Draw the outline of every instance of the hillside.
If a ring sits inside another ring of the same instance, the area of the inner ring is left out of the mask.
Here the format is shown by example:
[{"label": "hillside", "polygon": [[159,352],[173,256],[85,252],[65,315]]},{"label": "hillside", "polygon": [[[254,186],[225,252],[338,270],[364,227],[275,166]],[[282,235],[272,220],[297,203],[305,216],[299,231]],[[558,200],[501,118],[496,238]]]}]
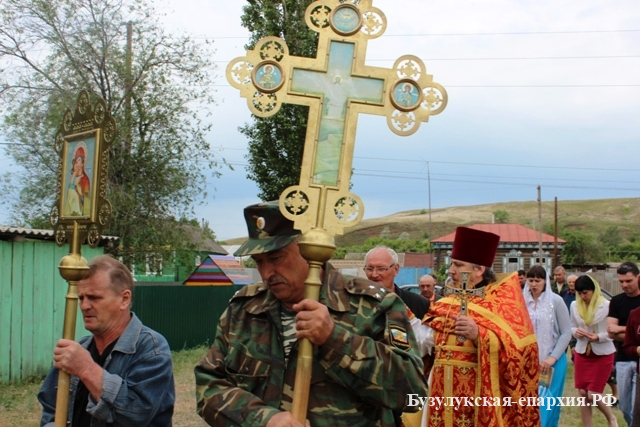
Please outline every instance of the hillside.
[{"label": "hillside", "polygon": [[[560,229],[582,230],[594,236],[601,234],[610,226],[618,226],[621,235],[625,238],[640,231],[637,226],[640,222],[640,198],[625,198],[572,201],[558,201],[558,222]],[[436,238],[454,231],[457,226],[479,223],[491,223],[493,212],[497,210],[507,211],[509,215],[509,222],[522,224],[529,227],[537,228],[538,208],[537,201],[529,202],[512,202],[434,209],[431,213],[431,223],[432,237]],[[361,245],[368,237],[379,237],[384,234],[391,238],[397,238],[406,231],[411,239],[424,239],[429,232],[429,214],[427,208],[420,210],[405,211],[383,217],[364,220],[355,227],[348,229],[345,235],[336,237],[336,245],[341,246]],[[542,202],[542,219],[544,230],[550,230],[554,220],[554,202]],[[226,241],[230,244],[241,244],[247,237],[243,237]]]},{"label": "hillside", "polygon": [[[558,201],[558,223],[560,229],[582,230],[596,236],[602,233],[610,226],[618,226],[622,236],[626,237],[637,231],[640,220],[640,198],[626,198],[624,199],[607,199],[572,201]],[[509,222],[537,228],[538,210],[538,202],[531,202],[513,202],[434,209],[431,213],[431,222],[432,238],[436,238],[454,231],[457,226],[479,223],[491,223],[493,211],[504,210],[509,213]],[[429,214],[427,209],[400,212],[387,216],[363,221],[343,236],[336,236],[337,246],[361,245],[368,237],[379,237],[383,232],[391,238],[397,238],[405,231],[411,239],[422,239],[429,231]],[[542,219],[544,230],[550,230],[554,220],[554,201],[542,203]]]}]

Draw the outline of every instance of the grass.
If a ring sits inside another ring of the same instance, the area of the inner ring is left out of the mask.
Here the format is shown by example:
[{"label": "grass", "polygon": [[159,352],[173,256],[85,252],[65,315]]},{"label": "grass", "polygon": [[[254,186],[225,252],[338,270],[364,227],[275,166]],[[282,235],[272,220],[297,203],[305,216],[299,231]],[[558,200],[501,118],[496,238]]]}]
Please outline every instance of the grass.
[{"label": "grass", "polygon": [[[173,352],[174,371],[176,386],[176,402],[173,423],[176,427],[206,427],[206,425],[195,412],[195,400],[193,368],[198,361],[204,356],[207,348],[202,347],[194,349]],[[36,397],[43,379],[38,378],[15,385],[0,385],[0,427],[38,427],[41,409]],[[559,427],[575,427],[581,425],[580,407],[562,407]],[[573,386],[573,365],[569,364],[565,386],[564,396],[578,396],[577,392]],[[598,409],[593,409],[593,427],[607,427],[607,422]],[[613,409],[620,427],[626,426],[622,413],[617,409]],[[607,386],[605,394],[610,392]]]},{"label": "grass", "polygon": [[[208,348],[200,347],[193,349],[173,352],[174,373],[176,390],[176,401],[174,410],[173,425],[177,427],[206,427],[207,425],[198,415],[195,410],[195,395],[193,367],[205,354]],[[38,427],[42,408],[37,400],[37,394],[44,378],[38,378],[18,384],[0,384],[0,427]]]}]

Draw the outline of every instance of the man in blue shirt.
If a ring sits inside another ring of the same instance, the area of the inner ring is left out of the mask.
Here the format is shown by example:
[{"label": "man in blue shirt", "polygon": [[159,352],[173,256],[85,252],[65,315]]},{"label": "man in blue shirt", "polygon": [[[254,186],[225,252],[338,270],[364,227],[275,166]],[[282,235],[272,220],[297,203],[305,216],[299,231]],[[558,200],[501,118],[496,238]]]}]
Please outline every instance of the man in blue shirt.
[{"label": "man in blue shirt", "polygon": [[133,279],[130,272],[123,264],[104,254],[90,261],[88,275],[78,283],[78,297],[85,327],[93,334],[83,338],[78,342],[62,339],[58,341],[54,351],[54,365],[44,382],[37,397],[43,407],[41,426],[54,426],[58,371],[62,370],[71,376],[69,406],[67,421],[74,426],[89,426],[96,427],[112,425],[171,427],[175,396],[174,378],[172,371],[171,353],[167,342],[163,336],[147,327],[130,311],[133,289]]}]

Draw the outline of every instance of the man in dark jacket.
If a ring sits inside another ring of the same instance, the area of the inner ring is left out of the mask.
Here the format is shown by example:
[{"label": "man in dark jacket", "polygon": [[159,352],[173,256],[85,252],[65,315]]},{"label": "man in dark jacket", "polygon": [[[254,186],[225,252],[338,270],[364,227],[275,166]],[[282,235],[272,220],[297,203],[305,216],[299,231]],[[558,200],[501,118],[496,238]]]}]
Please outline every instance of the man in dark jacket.
[{"label": "man in dark jacket", "polygon": [[370,250],[365,257],[365,265],[364,270],[369,280],[376,282],[388,290],[397,294],[416,317],[421,320],[428,311],[430,305],[430,301],[419,294],[406,291],[398,287],[394,282],[395,278],[399,271],[398,255],[393,249],[383,246],[379,246]]},{"label": "man in dark jacket", "polygon": [[43,407],[41,426],[53,427],[56,410],[59,369],[70,375],[70,393],[67,419],[63,425],[100,427],[113,426],[131,426],[166,427],[171,426],[175,400],[175,390],[170,348],[164,337],[146,326],[130,311],[134,284],[133,277],[125,265],[106,255],[102,255],[90,260],[87,276],[78,282],[79,307],[82,313],[85,328],[93,334],[85,337],[78,342],[62,339],[58,341],[54,351],[54,366],[45,380],[37,397]]}]

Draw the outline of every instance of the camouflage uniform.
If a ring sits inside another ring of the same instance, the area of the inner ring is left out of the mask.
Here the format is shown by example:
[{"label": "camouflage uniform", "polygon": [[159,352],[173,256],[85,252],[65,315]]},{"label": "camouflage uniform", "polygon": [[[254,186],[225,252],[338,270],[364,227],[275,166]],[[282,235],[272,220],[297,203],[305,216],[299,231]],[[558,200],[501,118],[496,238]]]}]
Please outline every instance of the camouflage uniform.
[{"label": "camouflage uniform", "polygon": [[[313,370],[307,417],[313,427],[332,426],[394,426],[392,411],[418,410],[406,407],[408,393],[427,396],[427,389],[415,340],[403,303],[395,294],[386,292],[375,283],[361,279],[347,279],[327,266],[319,301],[327,306],[336,326],[325,344],[314,348]],[[219,426],[262,426],[279,411],[290,411],[297,359],[297,342],[293,348],[286,365],[282,342],[281,303],[259,282],[246,287],[235,295],[219,321],[215,341],[205,357],[195,369],[197,410],[208,424]]]}]

